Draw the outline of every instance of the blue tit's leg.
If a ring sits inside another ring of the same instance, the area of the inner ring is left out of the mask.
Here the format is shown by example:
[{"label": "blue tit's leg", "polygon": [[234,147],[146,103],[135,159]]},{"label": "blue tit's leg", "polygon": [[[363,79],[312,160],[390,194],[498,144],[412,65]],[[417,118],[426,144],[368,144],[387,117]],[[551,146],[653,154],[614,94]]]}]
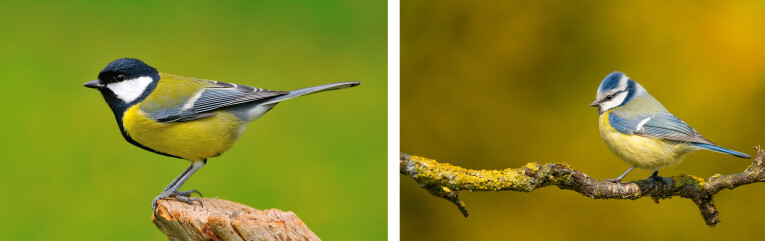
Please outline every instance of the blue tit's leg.
[{"label": "blue tit's leg", "polygon": [[163,192],[153,199],[152,204],[152,209],[156,211],[157,205],[157,201],[161,199],[169,197],[173,197],[179,200],[192,205],[194,201],[198,202],[202,204],[201,200],[194,198],[189,197],[193,193],[198,193],[201,197],[201,193],[195,190],[185,191],[177,191],[188,179],[194,173],[206,164],[206,160],[194,162],[176,178],[165,188]]},{"label": "blue tit's leg", "polygon": [[629,173],[634,169],[636,168],[636,166],[632,166],[632,167],[628,169],[628,170],[618,177],[614,179],[607,179],[604,181],[616,183],[621,183],[621,180]]}]

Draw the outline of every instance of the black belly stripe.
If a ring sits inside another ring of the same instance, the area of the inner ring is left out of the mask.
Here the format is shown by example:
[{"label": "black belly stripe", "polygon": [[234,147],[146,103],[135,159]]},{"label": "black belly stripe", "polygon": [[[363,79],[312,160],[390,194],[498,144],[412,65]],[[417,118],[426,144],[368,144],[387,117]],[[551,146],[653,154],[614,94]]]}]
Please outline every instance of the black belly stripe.
[{"label": "black belly stripe", "polygon": [[117,118],[118,125],[121,133],[125,140],[134,145],[148,151],[158,154],[166,156],[171,157],[182,159],[184,159],[184,158],[165,153],[157,151],[148,147],[144,146],[131,138],[124,128],[121,116]]}]

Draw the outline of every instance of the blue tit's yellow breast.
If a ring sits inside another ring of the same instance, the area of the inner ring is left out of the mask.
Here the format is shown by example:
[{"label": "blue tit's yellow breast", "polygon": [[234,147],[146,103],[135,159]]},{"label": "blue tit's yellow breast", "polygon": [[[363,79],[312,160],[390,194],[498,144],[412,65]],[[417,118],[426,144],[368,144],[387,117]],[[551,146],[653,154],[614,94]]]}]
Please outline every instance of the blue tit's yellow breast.
[{"label": "blue tit's yellow breast", "polygon": [[150,118],[148,114],[142,111],[139,104],[128,109],[122,119],[124,130],[131,138],[142,145],[157,151],[193,161],[200,161],[207,158],[216,156],[230,148],[239,137],[246,127],[244,122],[226,111],[215,111],[215,116],[198,120],[183,122],[159,123]]},{"label": "blue tit's yellow breast", "polygon": [[600,115],[599,120],[599,127],[602,139],[611,151],[618,157],[629,164],[644,169],[655,170],[661,168],[678,164],[680,163],[685,155],[694,150],[691,146],[683,142],[664,140],[641,136],[624,134],[613,128],[609,121],[609,114],[614,110],[612,109]]}]

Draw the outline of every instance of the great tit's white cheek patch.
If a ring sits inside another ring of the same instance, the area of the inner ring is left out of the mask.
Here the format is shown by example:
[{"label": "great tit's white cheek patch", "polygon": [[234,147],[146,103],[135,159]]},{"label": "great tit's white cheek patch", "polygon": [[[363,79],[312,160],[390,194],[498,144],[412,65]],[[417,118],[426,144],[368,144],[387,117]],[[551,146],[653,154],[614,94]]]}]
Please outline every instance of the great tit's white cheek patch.
[{"label": "great tit's white cheek patch", "polygon": [[606,111],[618,106],[622,104],[626,98],[629,92],[625,91],[619,93],[614,96],[611,100],[602,102],[600,106],[603,111]]},{"label": "great tit's white cheek patch", "polygon": [[142,76],[142,77],[126,80],[119,82],[107,84],[106,87],[112,91],[117,97],[127,103],[134,101],[141,96],[141,95],[153,81],[151,77],[146,76]]}]

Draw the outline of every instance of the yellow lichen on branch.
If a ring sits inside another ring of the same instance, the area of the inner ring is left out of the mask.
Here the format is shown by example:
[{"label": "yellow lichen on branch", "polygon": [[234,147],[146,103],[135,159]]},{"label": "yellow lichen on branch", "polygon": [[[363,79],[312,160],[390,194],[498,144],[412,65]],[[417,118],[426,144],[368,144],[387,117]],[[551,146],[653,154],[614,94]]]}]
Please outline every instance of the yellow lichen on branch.
[{"label": "yellow lichen on branch", "polygon": [[594,179],[583,173],[575,170],[565,163],[539,164],[535,162],[529,163],[520,168],[509,168],[501,170],[474,170],[439,162],[428,158],[400,153],[400,170],[401,174],[411,177],[432,195],[452,201],[467,218],[468,214],[466,206],[459,198],[459,191],[514,191],[529,192],[545,186],[556,186],[562,189],[573,190],[585,196],[597,199],[636,199],[644,197],[652,197],[655,201],[676,196],[692,200],[698,207],[707,224],[713,226],[719,223],[718,214],[711,197],[724,188],[732,189],[738,186],[765,181],[765,164],[763,160],[765,151],[756,146],[757,156],[750,166],[742,173],[727,175],[716,174],[708,179],[687,175],[672,177],[651,178],[620,184]]},{"label": "yellow lichen on branch", "polygon": [[[422,184],[429,185],[458,186],[460,190],[487,191],[496,191],[509,190],[530,192],[544,182],[550,182],[555,183],[563,181],[570,181],[570,177],[565,175],[559,176],[552,176],[548,175],[553,167],[561,167],[568,168],[568,164],[554,164],[540,165],[534,162],[528,163],[523,168],[509,168],[501,170],[471,170],[445,163],[439,163],[434,160],[418,156],[411,156],[411,162],[401,162],[408,166],[402,166],[402,173],[411,173],[413,178]],[[545,176],[551,178],[548,180],[540,179],[539,176]]]}]

